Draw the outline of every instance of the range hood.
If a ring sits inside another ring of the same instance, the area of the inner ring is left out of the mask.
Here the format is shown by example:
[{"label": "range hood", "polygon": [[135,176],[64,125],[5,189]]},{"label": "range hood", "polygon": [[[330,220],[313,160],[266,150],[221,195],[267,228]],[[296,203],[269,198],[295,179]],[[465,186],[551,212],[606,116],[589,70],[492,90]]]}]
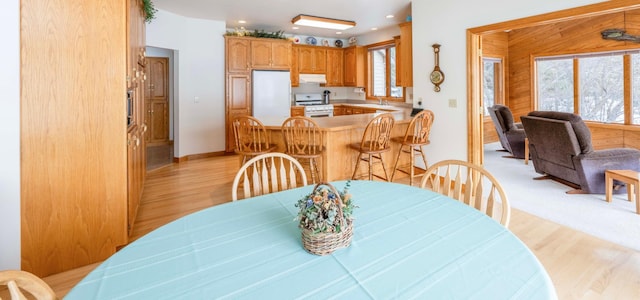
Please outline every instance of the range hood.
[{"label": "range hood", "polygon": [[326,75],[324,74],[299,74],[299,82],[302,83],[315,83],[324,84],[327,82],[326,79]]}]

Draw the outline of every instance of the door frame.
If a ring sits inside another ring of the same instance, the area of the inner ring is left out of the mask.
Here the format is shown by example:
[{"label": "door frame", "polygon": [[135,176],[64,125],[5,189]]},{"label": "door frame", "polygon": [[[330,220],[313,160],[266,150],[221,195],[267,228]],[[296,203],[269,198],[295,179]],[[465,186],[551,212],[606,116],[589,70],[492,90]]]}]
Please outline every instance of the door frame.
[{"label": "door frame", "polygon": [[[618,1],[610,1],[583,6],[524,18],[467,29],[467,82],[468,90],[467,97],[468,155],[468,161],[482,165],[484,162],[482,98],[482,54],[481,35],[498,32],[502,32],[529,27],[584,18],[636,9],[640,9],[640,3],[636,0],[620,0]],[[533,102],[530,107],[534,109]]]}]

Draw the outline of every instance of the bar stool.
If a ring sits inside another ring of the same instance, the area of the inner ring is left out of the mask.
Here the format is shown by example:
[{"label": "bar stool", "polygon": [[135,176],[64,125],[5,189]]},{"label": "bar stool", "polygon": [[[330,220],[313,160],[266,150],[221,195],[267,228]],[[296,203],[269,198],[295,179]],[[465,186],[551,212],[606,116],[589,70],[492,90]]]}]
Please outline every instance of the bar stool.
[{"label": "bar stool", "polygon": [[238,116],[233,120],[232,124],[234,132],[235,144],[235,152],[243,156],[241,165],[251,158],[258,155],[276,151],[276,145],[271,143],[270,138],[263,124],[257,119],[251,116]]},{"label": "bar stool", "polygon": [[[382,153],[387,152],[391,149],[390,144],[390,135],[395,121],[393,117],[390,113],[382,113],[370,121],[365,129],[361,142],[357,143],[349,144],[349,147],[358,151],[359,153],[354,171],[351,179],[356,179],[357,171],[361,161],[368,162],[368,172],[369,180],[373,180],[373,176],[389,181],[389,178],[382,157]],[[373,174],[373,159],[377,159],[382,166],[385,177],[378,176]]]},{"label": "bar stool", "polygon": [[[423,160],[426,169],[428,166],[426,157],[423,151],[423,146],[430,144],[429,136],[431,127],[434,119],[434,113],[429,110],[424,110],[414,116],[406,130],[404,137],[395,137],[391,139],[391,141],[400,144],[391,179],[392,182],[396,172],[399,171],[409,175],[409,185],[413,185],[413,178],[422,175],[422,174],[415,175],[414,165],[416,152],[419,152]],[[410,154],[410,163],[407,171],[398,168],[398,163],[402,153],[406,153]]]},{"label": "bar stool", "polygon": [[285,153],[293,157],[301,163],[305,160],[308,161],[310,175],[313,183],[322,182],[319,159],[321,160],[324,150],[322,133],[315,121],[308,117],[300,116],[295,116],[289,118],[282,123],[281,130],[284,138],[285,146]]}]

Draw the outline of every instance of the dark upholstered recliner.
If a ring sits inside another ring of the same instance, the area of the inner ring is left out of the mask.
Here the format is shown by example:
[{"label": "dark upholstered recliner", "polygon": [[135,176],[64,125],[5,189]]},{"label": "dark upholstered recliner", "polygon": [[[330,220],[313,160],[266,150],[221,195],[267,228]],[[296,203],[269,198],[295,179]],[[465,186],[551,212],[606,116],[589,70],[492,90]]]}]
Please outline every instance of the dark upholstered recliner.
[{"label": "dark upholstered recliner", "polygon": [[516,158],[525,159],[525,132],[520,123],[514,123],[513,115],[508,107],[497,104],[487,109],[495,126],[499,139],[503,148]]},{"label": "dark upholstered recliner", "polygon": [[[591,132],[579,115],[570,113],[546,111],[533,111],[526,116],[522,116],[521,120],[528,138],[532,162],[537,173],[548,175],[555,179],[560,179],[574,185],[579,186],[583,193],[596,194],[605,194],[605,170],[616,169],[628,169],[640,171],[640,150],[629,148],[617,148],[594,151],[591,140]],[[621,193],[626,190],[622,188],[613,192]]]}]

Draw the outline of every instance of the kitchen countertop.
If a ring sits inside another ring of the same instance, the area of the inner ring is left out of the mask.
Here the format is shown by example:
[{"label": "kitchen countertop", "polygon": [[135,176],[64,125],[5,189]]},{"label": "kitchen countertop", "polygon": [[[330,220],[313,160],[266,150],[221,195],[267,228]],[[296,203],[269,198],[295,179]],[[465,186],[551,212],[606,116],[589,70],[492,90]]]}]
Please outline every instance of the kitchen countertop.
[{"label": "kitchen countertop", "polygon": [[[368,124],[370,120],[379,115],[381,113],[369,113],[365,114],[344,115],[331,117],[317,117],[313,119],[323,131],[338,131],[356,128],[364,128]],[[389,110],[394,110],[390,112],[394,117],[396,124],[407,123],[412,119],[411,114],[411,108],[405,108],[388,105],[366,104],[358,104],[344,103],[351,106],[360,106],[370,108]],[[284,117],[278,117],[268,118],[264,117],[259,120],[270,130],[280,130],[282,123],[288,118]]]}]

